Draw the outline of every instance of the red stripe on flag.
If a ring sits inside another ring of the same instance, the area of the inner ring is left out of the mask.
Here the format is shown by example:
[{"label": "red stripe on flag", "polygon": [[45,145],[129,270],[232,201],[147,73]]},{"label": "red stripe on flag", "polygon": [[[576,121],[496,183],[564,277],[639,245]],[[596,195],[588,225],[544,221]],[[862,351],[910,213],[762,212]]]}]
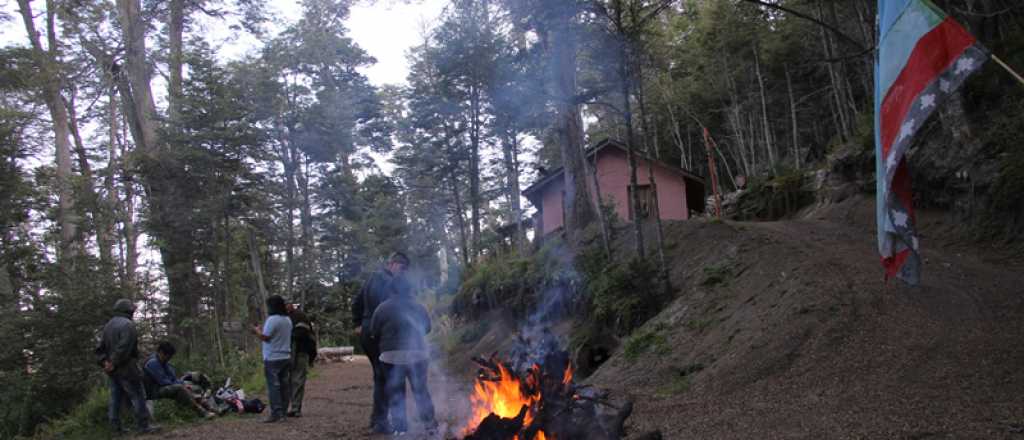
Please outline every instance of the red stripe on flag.
[{"label": "red stripe on flag", "polygon": [[909,171],[905,156],[900,161],[894,174],[890,189],[897,199],[898,198],[908,215],[908,219],[913,225],[916,219],[913,207],[913,196]]},{"label": "red stripe on flag", "polygon": [[912,104],[923,90],[963,54],[966,49],[975,44],[976,40],[961,25],[951,18],[945,20],[921,38],[917,43],[905,67],[889,89],[881,107],[880,128],[883,156],[887,158],[890,149]]},{"label": "red stripe on flag", "polygon": [[885,280],[887,281],[897,275],[900,269],[912,253],[910,249],[906,249],[899,252],[892,257],[882,258],[882,262],[885,272]]}]

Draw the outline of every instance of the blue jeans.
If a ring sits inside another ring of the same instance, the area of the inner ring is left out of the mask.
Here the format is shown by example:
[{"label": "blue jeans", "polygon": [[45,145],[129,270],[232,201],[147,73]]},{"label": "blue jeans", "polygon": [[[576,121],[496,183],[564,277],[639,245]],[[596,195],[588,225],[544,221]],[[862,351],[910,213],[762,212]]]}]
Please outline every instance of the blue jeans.
[{"label": "blue jeans", "polygon": [[271,417],[285,417],[289,403],[290,393],[290,359],[281,359],[283,360],[264,361],[264,369],[267,386],[268,398],[270,402],[271,411]]},{"label": "blue jeans", "polygon": [[434,408],[427,384],[428,362],[424,361],[409,365],[400,365],[381,363],[387,379],[387,391],[388,403],[392,426],[395,430],[404,432],[408,430],[405,405],[406,399],[406,381],[408,380],[417,408],[419,421],[428,428],[432,428],[436,425]]},{"label": "blue jeans", "polygon": [[108,417],[112,428],[116,431],[121,429],[120,413],[122,405],[127,400],[133,408],[135,421],[137,430],[142,431],[149,427],[149,414],[145,403],[146,397],[141,378],[130,374],[120,374],[116,372],[109,376],[110,398],[108,405]]}]

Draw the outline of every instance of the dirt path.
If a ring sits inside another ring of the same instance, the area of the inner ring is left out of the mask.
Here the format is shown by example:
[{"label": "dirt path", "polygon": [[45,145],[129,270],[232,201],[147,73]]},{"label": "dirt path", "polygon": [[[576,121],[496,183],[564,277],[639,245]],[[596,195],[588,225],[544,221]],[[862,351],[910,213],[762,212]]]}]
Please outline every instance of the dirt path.
[{"label": "dirt path", "polygon": [[[321,365],[316,366],[317,375],[307,383],[302,418],[290,418],[284,423],[266,424],[260,422],[270,408],[263,413],[231,416],[208,422],[200,422],[165,433],[155,438],[227,440],[286,439],[304,440],[323,439],[352,439],[389,438],[389,436],[372,436],[367,428],[372,402],[372,391],[371,368],[366,357],[357,356],[352,362]],[[441,419],[450,407],[443,394],[435,393],[434,401]],[[410,415],[411,432],[401,438],[412,439],[426,438]],[[414,404],[407,408],[412,415]],[[266,395],[257,396],[266,402]],[[442,384],[431,384],[433,388]]]}]

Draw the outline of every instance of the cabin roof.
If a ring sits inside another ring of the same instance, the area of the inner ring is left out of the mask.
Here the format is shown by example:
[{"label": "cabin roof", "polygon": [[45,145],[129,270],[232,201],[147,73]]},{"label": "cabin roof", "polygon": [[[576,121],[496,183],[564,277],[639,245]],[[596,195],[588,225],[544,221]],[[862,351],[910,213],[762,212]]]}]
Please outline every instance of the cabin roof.
[{"label": "cabin roof", "polygon": [[[540,193],[543,188],[563,174],[565,167],[559,167],[532,184],[521,192],[523,195],[535,205],[533,195]],[[639,157],[652,162],[664,168],[681,175],[686,179],[690,179],[704,184],[704,179],[678,166],[655,159],[650,158],[640,153],[637,153]],[[592,147],[587,149],[585,157],[589,159],[601,151],[607,148],[616,148],[624,152],[628,151],[625,144],[615,139],[605,138]]]}]

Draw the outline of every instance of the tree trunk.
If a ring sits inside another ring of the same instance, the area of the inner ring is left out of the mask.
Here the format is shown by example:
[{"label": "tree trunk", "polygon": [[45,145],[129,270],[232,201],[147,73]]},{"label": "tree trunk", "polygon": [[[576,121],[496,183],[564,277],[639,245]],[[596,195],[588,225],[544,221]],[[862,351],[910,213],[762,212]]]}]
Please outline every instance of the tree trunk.
[{"label": "tree trunk", "polygon": [[262,272],[262,264],[256,237],[256,229],[251,225],[249,225],[249,243],[250,263],[256,278],[259,296],[259,308],[261,315],[259,320],[262,321],[262,318],[267,316],[266,301],[268,296]]},{"label": "tree trunk", "polygon": [[480,92],[475,86],[471,86],[470,94],[471,116],[470,138],[471,150],[469,160],[470,203],[471,209],[471,249],[473,260],[479,255],[481,245],[480,241],[481,237],[480,225],[481,221],[480,215],[481,203],[480,178],[480,132],[481,128],[480,119]]},{"label": "tree trunk", "polygon": [[796,106],[794,98],[791,75],[787,65],[785,71],[786,76],[788,96],[791,109],[792,137],[791,139],[793,159],[796,170],[800,170],[801,165],[800,161],[799,146],[799,135],[797,113]]},{"label": "tree trunk", "polygon": [[460,239],[460,244],[464,267],[467,268],[470,266],[470,260],[469,247],[465,221],[464,214],[464,210],[458,187],[458,182],[453,171],[449,179],[455,205],[454,209],[457,225],[459,229]]},{"label": "tree trunk", "polygon": [[584,160],[584,166],[590,169],[584,170],[592,177],[594,192],[594,197],[596,204],[595,211],[600,223],[602,243],[606,258],[611,259],[610,236],[610,227],[609,222],[604,213],[603,207],[601,205],[603,199],[598,172],[597,159],[597,154],[594,154],[592,164],[588,161]]},{"label": "tree trunk", "polygon": [[774,149],[770,127],[768,120],[765,86],[763,76],[761,72],[760,65],[759,47],[755,47],[754,53],[755,67],[755,71],[758,81],[760,92],[760,97],[762,112],[762,119],[769,169],[775,175],[775,166],[776,162]]},{"label": "tree trunk", "polygon": [[70,94],[70,99],[63,101],[68,112],[69,122],[69,127],[75,147],[75,152],[77,156],[83,183],[81,187],[92,214],[101,265],[111,270],[115,268],[115,263],[113,259],[113,231],[112,210],[107,209],[106,205],[93,186],[94,177],[85,146],[78,128],[78,121],[75,106],[75,93],[73,89]]},{"label": "tree trunk", "polygon": [[636,149],[636,138],[633,127],[631,101],[632,78],[630,68],[631,61],[627,46],[625,41],[620,41],[619,59],[620,89],[624,122],[627,135],[627,159],[629,167],[629,201],[633,215],[635,249],[637,257],[646,258],[646,250],[644,244],[643,229],[640,202],[637,196],[638,188]]},{"label": "tree trunk", "polygon": [[169,0],[168,42],[169,48],[168,67],[169,73],[168,90],[169,94],[168,99],[169,104],[168,109],[169,119],[173,125],[177,125],[179,121],[182,103],[183,89],[182,81],[183,61],[184,0]]},{"label": "tree trunk", "polygon": [[[167,154],[159,136],[158,117],[152,93],[146,50],[146,24],[142,16],[141,0],[116,0],[117,14],[123,35],[124,55],[127,77],[126,84],[119,82],[118,88],[127,108],[130,103],[129,115],[136,148],[149,160],[143,176],[149,202],[149,217],[152,221],[151,232],[158,241],[161,255],[168,282],[168,297],[170,306],[169,333],[177,333],[179,325],[196,312],[198,305],[198,290],[201,286],[195,270],[194,251],[191,237],[192,231],[186,222],[173,220],[183,215],[181,203],[188,200],[188,195],[181,194],[171,178],[176,166],[175,161]],[[116,75],[120,73],[114,64],[111,72]]]},{"label": "tree trunk", "polygon": [[554,75],[552,87],[555,100],[556,123],[562,162],[565,193],[563,204],[565,213],[564,224],[568,242],[574,247],[578,246],[582,238],[582,231],[597,218],[585,180],[583,135],[582,120],[579,107],[576,101],[576,69],[577,65],[576,50],[577,43],[573,28],[574,16],[566,14],[548,32],[547,40],[550,45],[550,52]]},{"label": "tree trunk", "polygon": [[58,60],[58,52],[54,19],[55,12],[53,0],[47,0],[47,32],[48,48],[44,49],[39,38],[29,0],[17,0],[31,47],[33,60],[41,75],[43,97],[50,114],[55,138],[56,180],[58,203],[57,222],[60,228],[59,259],[66,259],[79,253],[77,223],[75,214],[71,161],[70,132],[68,114],[61,93],[63,81]]},{"label": "tree trunk", "polygon": [[307,306],[307,292],[312,284],[310,277],[310,273],[315,271],[316,260],[313,231],[312,207],[310,181],[309,158],[305,156],[303,164],[305,170],[299,176],[299,183],[301,187],[302,197],[302,205],[300,213],[300,221],[302,229],[301,246],[302,246],[301,273],[299,276],[300,284],[300,300],[303,307]]}]

